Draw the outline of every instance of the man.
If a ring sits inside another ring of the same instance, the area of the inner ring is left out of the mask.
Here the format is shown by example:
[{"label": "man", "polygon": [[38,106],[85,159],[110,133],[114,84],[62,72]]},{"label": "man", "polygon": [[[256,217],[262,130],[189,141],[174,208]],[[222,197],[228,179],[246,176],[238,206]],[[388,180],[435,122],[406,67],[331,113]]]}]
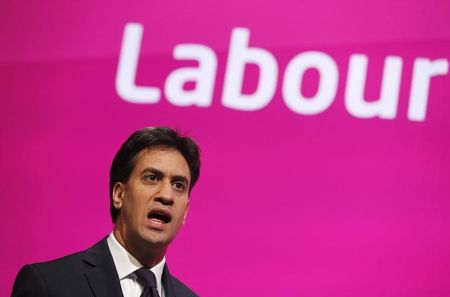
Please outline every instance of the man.
[{"label": "man", "polygon": [[112,233],[95,245],[87,250],[52,261],[24,266],[18,274],[13,289],[12,296],[69,296],[139,297],[189,297],[197,295],[169,273],[165,260],[166,250],[184,222],[189,206],[189,193],[199,177],[200,166],[199,149],[193,140],[182,136],[170,128],[162,127],[141,129],[132,134],[122,146],[113,160],[110,172],[110,208],[112,219],[115,225]]}]

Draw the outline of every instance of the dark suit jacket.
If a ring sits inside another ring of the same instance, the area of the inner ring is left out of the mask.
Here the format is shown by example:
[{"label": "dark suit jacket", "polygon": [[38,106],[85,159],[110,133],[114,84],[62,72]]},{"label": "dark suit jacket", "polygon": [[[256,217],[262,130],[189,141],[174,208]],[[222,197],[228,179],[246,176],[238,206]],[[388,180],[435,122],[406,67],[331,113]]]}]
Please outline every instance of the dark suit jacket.
[{"label": "dark suit jacket", "polygon": [[[33,296],[40,297],[46,296],[57,297],[82,297],[86,296],[105,297],[123,297],[119,279],[112,257],[107,244],[106,238],[105,238],[92,247],[84,251],[52,261],[24,266],[17,275],[13,289],[12,296],[16,297],[29,297]],[[166,264],[164,268],[162,276],[162,282],[165,289],[166,297],[199,297],[181,282],[170,274]]]}]

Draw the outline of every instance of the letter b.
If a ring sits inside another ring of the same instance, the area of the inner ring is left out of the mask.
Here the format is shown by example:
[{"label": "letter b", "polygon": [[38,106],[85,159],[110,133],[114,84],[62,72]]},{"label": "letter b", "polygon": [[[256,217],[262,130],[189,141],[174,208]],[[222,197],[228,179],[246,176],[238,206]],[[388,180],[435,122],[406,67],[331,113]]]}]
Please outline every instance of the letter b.
[{"label": "letter b", "polygon": [[[245,28],[234,28],[232,33],[223,89],[223,94],[222,101],[224,106],[240,110],[251,111],[257,110],[265,107],[271,100],[274,94],[277,82],[278,68],[277,62],[272,54],[266,50],[258,48],[248,48],[250,31]],[[245,65],[248,63],[252,63],[257,65],[260,70],[259,78],[256,90],[253,94],[242,94],[242,88]]]}]

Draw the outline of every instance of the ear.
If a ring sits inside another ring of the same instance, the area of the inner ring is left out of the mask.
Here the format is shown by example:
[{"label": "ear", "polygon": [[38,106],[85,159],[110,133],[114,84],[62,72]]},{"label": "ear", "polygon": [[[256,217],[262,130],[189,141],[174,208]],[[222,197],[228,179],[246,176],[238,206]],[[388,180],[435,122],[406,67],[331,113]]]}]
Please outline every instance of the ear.
[{"label": "ear", "polygon": [[123,200],[125,195],[125,186],[123,183],[119,182],[118,182],[114,185],[113,190],[113,192],[112,196],[113,204],[116,209],[121,209],[123,204]]},{"label": "ear", "polygon": [[188,199],[187,203],[183,219],[183,222],[182,222],[184,226],[185,223],[189,208],[189,201]]}]

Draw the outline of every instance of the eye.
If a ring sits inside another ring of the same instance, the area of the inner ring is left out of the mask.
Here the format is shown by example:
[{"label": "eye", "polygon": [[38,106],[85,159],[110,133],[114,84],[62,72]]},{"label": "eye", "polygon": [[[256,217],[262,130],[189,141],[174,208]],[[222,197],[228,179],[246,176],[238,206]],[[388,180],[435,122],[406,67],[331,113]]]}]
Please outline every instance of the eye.
[{"label": "eye", "polygon": [[144,179],[151,182],[156,182],[160,179],[155,175],[153,174],[148,174],[144,176]]},{"label": "eye", "polygon": [[174,181],[173,186],[176,191],[182,192],[184,191],[186,187],[184,183],[180,182],[175,182]]}]

